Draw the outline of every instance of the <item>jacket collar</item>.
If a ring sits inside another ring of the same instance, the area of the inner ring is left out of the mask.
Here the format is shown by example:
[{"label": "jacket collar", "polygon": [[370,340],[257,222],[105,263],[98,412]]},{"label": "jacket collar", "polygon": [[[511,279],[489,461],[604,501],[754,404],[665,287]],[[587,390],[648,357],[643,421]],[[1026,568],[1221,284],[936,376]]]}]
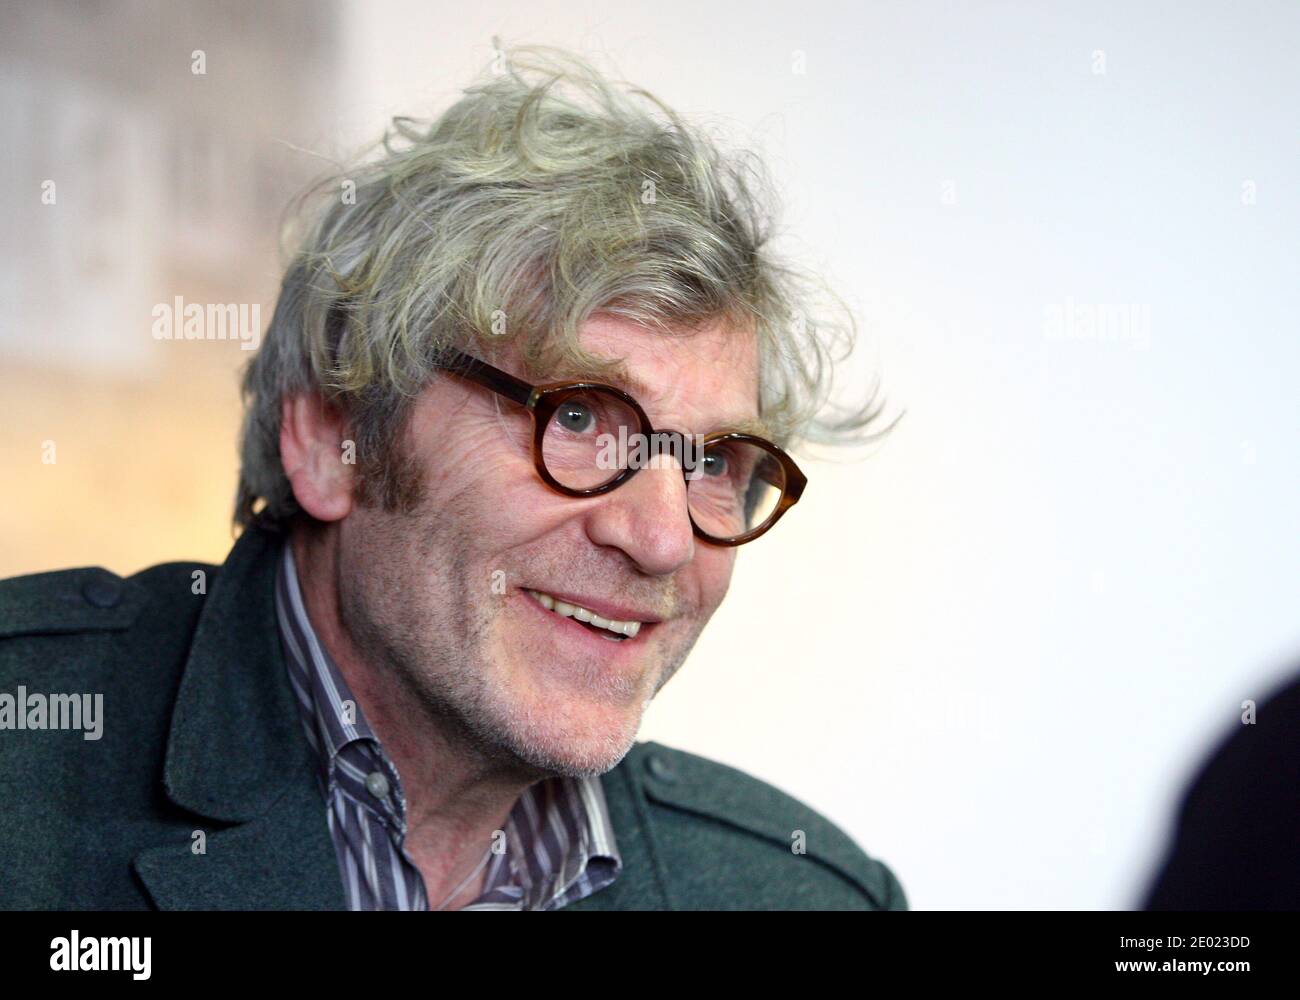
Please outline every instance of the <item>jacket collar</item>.
[{"label": "jacket collar", "polygon": [[211,586],[211,591],[200,616],[175,705],[167,748],[164,781],[168,797],[183,808],[226,822],[245,822],[262,815],[304,772],[311,777],[310,749],[304,739],[284,663],[274,608],[275,557],[283,537],[251,528],[240,537]]},{"label": "jacket collar", "polygon": [[276,554],[284,536],[251,527],[239,538],[215,578],[199,618],[173,711],[163,772],[164,791],[175,805],[216,823],[195,823],[206,839],[203,853],[197,852],[197,839],[144,851],[135,860],[135,867],[156,905],[164,909],[342,908],[344,899],[337,861],[285,667],[275,615],[273,591]]}]

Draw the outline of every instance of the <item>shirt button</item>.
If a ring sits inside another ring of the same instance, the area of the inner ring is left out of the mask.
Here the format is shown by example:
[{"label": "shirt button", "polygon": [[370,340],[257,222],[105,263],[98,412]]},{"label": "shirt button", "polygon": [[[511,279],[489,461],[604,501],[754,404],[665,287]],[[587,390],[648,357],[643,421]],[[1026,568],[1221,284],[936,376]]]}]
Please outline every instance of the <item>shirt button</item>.
[{"label": "shirt button", "polygon": [[366,786],[369,792],[375,797],[379,799],[383,799],[387,797],[389,793],[389,783],[385,776],[377,771],[369,774],[365,780]]}]

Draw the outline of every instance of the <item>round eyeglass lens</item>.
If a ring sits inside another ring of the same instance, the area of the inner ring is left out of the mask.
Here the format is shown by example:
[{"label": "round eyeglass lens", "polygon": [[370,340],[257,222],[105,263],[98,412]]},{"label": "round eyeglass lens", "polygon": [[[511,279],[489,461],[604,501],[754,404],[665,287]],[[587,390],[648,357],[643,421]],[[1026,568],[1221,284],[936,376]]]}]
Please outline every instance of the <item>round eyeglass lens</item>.
[{"label": "round eyeglass lens", "polygon": [[591,389],[579,389],[566,394],[555,409],[548,422],[542,439],[542,458],[547,470],[556,481],[569,489],[584,490],[598,488],[616,477],[625,466],[628,452],[641,433],[641,424],[636,412],[624,401],[613,394]]},{"label": "round eyeglass lens", "polygon": [[742,535],[763,525],[777,512],[785,487],[786,480],[784,467],[770,451],[752,442],[741,439],[724,439],[705,446],[702,456],[688,472],[688,497],[691,516],[700,530],[715,538],[726,539]]}]

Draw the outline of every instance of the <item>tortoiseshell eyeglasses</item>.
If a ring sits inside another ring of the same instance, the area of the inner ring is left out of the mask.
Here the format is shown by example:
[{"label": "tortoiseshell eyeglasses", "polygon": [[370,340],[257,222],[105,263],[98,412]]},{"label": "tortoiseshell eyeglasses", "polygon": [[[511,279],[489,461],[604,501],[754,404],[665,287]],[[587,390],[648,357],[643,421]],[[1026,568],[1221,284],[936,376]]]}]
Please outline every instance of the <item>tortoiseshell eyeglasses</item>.
[{"label": "tortoiseshell eyeglasses", "polygon": [[692,436],[654,429],[644,411],[630,394],[612,385],[582,380],[533,385],[467,354],[455,350],[443,354],[437,367],[487,388],[528,409],[534,422],[533,455],[535,468],[544,483],[562,495],[581,498],[603,495],[621,486],[643,467],[657,467],[667,455],[679,464],[687,486],[688,512],[695,536],[718,546],[738,546],[765,534],[800,497],[808,481],[791,457],[780,447],[754,434],[732,431]]}]

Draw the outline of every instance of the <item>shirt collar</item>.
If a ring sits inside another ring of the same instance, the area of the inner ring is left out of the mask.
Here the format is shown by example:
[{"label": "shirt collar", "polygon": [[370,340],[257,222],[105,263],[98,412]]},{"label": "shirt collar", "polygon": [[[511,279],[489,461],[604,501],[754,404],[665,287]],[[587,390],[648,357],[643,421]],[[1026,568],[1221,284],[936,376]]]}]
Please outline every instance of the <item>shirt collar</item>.
[{"label": "shirt collar", "polygon": [[292,683],[307,725],[308,738],[317,756],[320,777],[324,787],[329,788],[341,754],[349,745],[358,744],[362,753],[368,750],[377,756],[383,753],[378,740],[337,666],[322,645],[307,615],[290,544],[286,541],[283,547],[276,587],[277,616]]}]

